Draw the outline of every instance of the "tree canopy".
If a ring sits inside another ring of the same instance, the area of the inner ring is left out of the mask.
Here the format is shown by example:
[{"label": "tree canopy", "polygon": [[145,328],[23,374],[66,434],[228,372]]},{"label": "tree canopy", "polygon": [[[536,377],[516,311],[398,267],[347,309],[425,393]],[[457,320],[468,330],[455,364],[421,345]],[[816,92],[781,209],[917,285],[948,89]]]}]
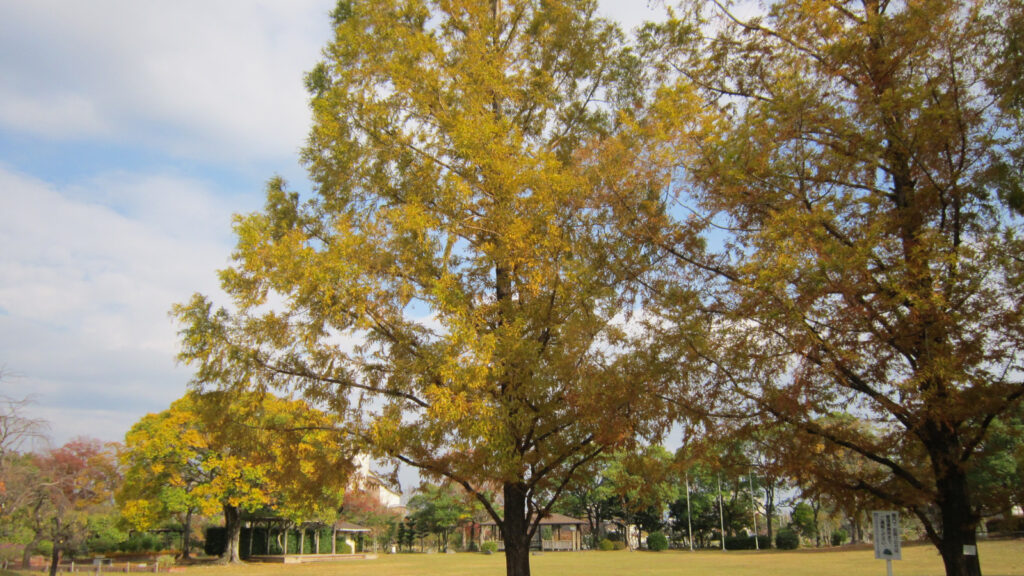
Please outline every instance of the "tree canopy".
[{"label": "tree canopy", "polygon": [[[304,201],[277,178],[269,183],[265,210],[236,219],[234,265],[222,273],[223,287],[232,298],[234,310],[218,309],[202,295],[175,309],[182,324],[183,359],[197,365],[199,385],[292,388],[337,413],[380,454],[400,459],[433,476],[446,477],[476,495],[502,529],[510,574],[528,574],[528,542],[541,515],[598,454],[646,432],[654,404],[616,347],[623,339],[622,318],[633,310],[634,281],[650,263],[650,251],[622,235],[635,213],[659,211],[657,190],[667,182],[669,170],[657,133],[643,129],[639,62],[614,25],[595,16],[594,0],[532,1],[456,1],[340,1],[333,14],[336,36],[324,51],[325,59],[306,76],[315,120],[304,155],[316,195]],[[485,495],[499,485],[503,509]]]},{"label": "tree canopy", "polygon": [[821,494],[860,491],[915,515],[942,554],[949,576],[980,574],[977,556],[964,556],[987,502],[975,492],[987,481],[979,469],[1013,464],[994,456],[1024,395],[1024,241],[1020,237],[1024,129],[1020,83],[1022,10],[1018,1],[779,0],[741,17],[732,2],[684,0],[665,22],[645,26],[632,46],[614,25],[595,16],[594,0],[342,0],[332,14],[335,36],[306,80],[315,120],[303,155],[315,190],[305,199],[276,177],[269,182],[264,210],[236,218],[234,264],[220,275],[231,305],[220,308],[202,294],[177,307],[184,361],[197,365],[196,385],[207,390],[287,390],[328,411],[378,454],[414,465],[433,478],[446,478],[472,493],[502,529],[509,576],[529,574],[528,544],[542,515],[603,455],[642,437],[656,438],[678,418],[695,431],[754,442],[768,438],[778,452],[756,463],[770,492],[774,473],[816,483]]},{"label": "tree canopy", "polygon": [[[867,0],[824,3],[787,0],[772,3],[753,17],[740,17],[727,2],[683,2],[678,15],[650,35],[679,92],[699,97],[701,118],[680,137],[680,202],[691,211],[678,216],[672,233],[653,238],[679,265],[662,280],[656,299],[662,311],[650,327],[665,356],[683,368],[679,382],[704,381],[708,386],[679,386],[679,402],[691,407],[710,397],[717,403],[709,412],[766,414],[781,424],[816,481],[871,492],[876,498],[917,515],[941,552],[949,575],[980,574],[977,556],[964,556],[964,545],[974,544],[980,501],[967,482],[994,421],[1021,401],[1024,333],[1020,214],[1015,198],[1021,182],[1021,122],[1016,89],[1004,72],[1019,64],[1019,3]],[[703,237],[707,249],[701,254],[679,249],[679,238]]]},{"label": "tree canopy", "polygon": [[121,458],[126,478],[117,496],[125,520],[138,529],[147,530],[174,513],[189,517],[194,510],[209,515],[223,510],[229,540],[224,559],[237,562],[241,512],[257,513],[272,509],[273,514],[299,522],[324,517],[335,519],[352,468],[350,454],[335,421],[329,415],[310,408],[305,402],[278,398],[271,395],[210,393],[203,395],[193,392],[174,402],[168,410],[144,417],[129,431]]}]

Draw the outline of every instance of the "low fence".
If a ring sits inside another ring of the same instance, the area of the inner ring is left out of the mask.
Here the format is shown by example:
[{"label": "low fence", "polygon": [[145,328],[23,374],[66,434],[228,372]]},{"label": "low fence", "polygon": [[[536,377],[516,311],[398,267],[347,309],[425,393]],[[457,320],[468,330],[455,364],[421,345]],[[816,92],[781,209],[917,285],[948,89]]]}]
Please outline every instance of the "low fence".
[{"label": "low fence", "polygon": [[[82,562],[70,562],[58,564],[58,573],[77,573],[90,574],[113,573],[151,573],[184,572],[181,568],[176,568],[172,565],[163,565],[155,561],[149,562],[129,561],[121,562],[105,561],[99,562],[86,561]],[[34,569],[45,573],[49,571],[49,565],[32,567]]]},{"label": "low fence", "polygon": [[[573,551],[576,549],[572,540],[542,540],[540,546],[540,551]],[[505,548],[503,540],[497,540],[498,550],[503,552]],[[537,548],[537,541],[535,540],[531,542],[531,548]]]}]

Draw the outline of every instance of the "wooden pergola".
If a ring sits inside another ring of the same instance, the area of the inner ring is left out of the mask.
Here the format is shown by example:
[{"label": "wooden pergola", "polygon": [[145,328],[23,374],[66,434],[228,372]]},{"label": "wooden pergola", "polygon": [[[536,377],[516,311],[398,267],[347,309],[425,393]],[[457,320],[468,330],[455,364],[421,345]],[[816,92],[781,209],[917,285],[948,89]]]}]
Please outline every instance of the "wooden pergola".
[{"label": "wooden pergola", "polygon": [[[240,550],[242,558],[254,561],[293,563],[362,557],[367,557],[357,552],[357,539],[370,532],[370,529],[345,521],[339,521],[332,524],[321,522],[306,522],[297,525],[285,518],[272,516],[254,516],[243,519],[244,524]],[[339,537],[349,548],[348,552],[338,554]],[[329,528],[330,550],[328,553],[322,537]],[[310,549],[307,553],[307,535],[310,539]],[[293,532],[298,536],[294,540],[290,537]]]},{"label": "wooden pergola", "polygon": [[[539,522],[539,527],[531,543],[531,548],[538,549],[542,551],[578,551],[582,549],[582,529],[586,521],[556,513],[552,513],[541,518]],[[499,550],[504,550],[504,543],[500,535],[500,531],[493,519],[480,524],[480,542],[494,541],[498,543]],[[551,528],[551,539],[544,539],[542,532],[545,527]]]}]

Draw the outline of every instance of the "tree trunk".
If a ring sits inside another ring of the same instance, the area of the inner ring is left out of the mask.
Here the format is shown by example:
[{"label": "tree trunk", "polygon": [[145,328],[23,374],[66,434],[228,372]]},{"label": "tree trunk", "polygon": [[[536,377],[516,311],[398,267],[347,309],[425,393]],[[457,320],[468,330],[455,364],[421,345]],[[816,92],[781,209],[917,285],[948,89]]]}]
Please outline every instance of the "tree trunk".
[{"label": "tree trunk", "polygon": [[221,563],[240,563],[239,548],[241,526],[240,511],[238,507],[226,504],[223,506],[225,520],[226,540],[225,549],[221,558]]},{"label": "tree trunk", "polygon": [[61,550],[61,546],[55,542],[52,550],[50,567],[49,570],[49,576],[56,576],[58,570],[60,558]]},{"label": "tree trunk", "polygon": [[[937,480],[937,484],[942,522],[942,536],[938,547],[943,560],[947,576],[981,576],[980,561],[977,551],[976,530],[978,519],[971,509],[970,499],[966,475],[960,467],[955,465],[947,465],[945,472]],[[964,546],[972,547],[973,554],[965,554]]]},{"label": "tree trunk", "polygon": [[32,510],[31,522],[31,527],[33,538],[29,544],[27,544],[23,551],[22,564],[22,569],[26,570],[30,570],[31,566],[31,557],[43,538],[43,527],[41,515],[41,510],[45,499],[38,499]]},{"label": "tree trunk", "polygon": [[31,558],[34,552],[42,540],[41,534],[35,533],[31,542],[26,545],[23,552],[22,561],[22,570],[31,570]]},{"label": "tree trunk", "polygon": [[186,513],[182,538],[182,559],[186,560],[190,559],[191,539],[191,532],[192,516],[193,512],[191,508],[189,508]]},{"label": "tree trunk", "polygon": [[774,497],[774,486],[771,480],[766,477],[765,492],[766,499],[765,504],[766,511],[767,543],[768,549],[774,548],[773,533],[773,517],[775,508]]},{"label": "tree trunk", "polygon": [[[820,498],[816,498],[812,499],[813,520],[815,536],[815,543],[817,548],[822,547],[822,538],[819,518],[821,507],[821,503]],[[831,536],[830,534],[826,536],[830,544],[831,542]]]},{"label": "tree trunk", "polygon": [[58,568],[64,540],[62,536],[62,522],[59,514],[54,520],[55,525],[54,538],[49,572],[49,576],[56,576]]},{"label": "tree trunk", "polygon": [[504,498],[504,520],[499,524],[504,542],[505,548],[506,572],[507,576],[530,576],[529,551],[530,547],[529,528],[529,520],[526,516],[526,487],[521,483],[505,483],[503,488]]}]

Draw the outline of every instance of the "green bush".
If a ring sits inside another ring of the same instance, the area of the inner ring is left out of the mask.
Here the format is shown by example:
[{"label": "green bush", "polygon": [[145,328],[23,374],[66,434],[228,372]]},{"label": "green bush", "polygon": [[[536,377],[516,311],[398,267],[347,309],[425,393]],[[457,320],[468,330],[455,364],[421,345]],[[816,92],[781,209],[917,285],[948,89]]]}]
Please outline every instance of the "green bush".
[{"label": "green bush", "polygon": [[831,535],[831,544],[834,546],[839,546],[845,543],[848,538],[848,534],[846,530],[842,529],[838,529],[833,531]]},{"label": "green bush", "polygon": [[613,542],[612,542],[614,551],[615,550],[625,550],[627,547],[626,543],[622,541],[615,541]]},{"label": "green bush", "polygon": [[776,548],[783,550],[793,550],[799,548],[799,537],[796,532],[788,528],[780,530],[776,536]]},{"label": "green bush", "polygon": [[498,546],[496,542],[492,541],[488,541],[480,545],[480,552],[487,554],[492,554],[498,551]]},{"label": "green bush", "polygon": [[84,554],[92,553],[105,554],[119,549],[121,543],[128,539],[129,534],[118,527],[118,518],[113,515],[92,515],[87,520],[87,527],[89,535],[81,551]]},{"label": "green bush", "polygon": [[650,534],[647,539],[647,546],[649,550],[658,552],[666,550],[668,547],[668,539],[662,532],[658,531]]},{"label": "green bush", "polygon": [[603,551],[610,551],[614,549],[614,545],[612,541],[606,538],[601,540],[598,544],[598,548]]},{"label": "green bush", "polygon": [[206,527],[204,550],[205,554],[209,556],[221,556],[225,551],[227,543],[227,536],[225,527],[215,526]]},{"label": "green bush", "polygon": [[49,540],[42,540],[36,547],[34,553],[38,555],[44,556],[45,558],[49,558],[52,556],[53,548],[53,542]]},{"label": "green bush", "polygon": [[756,545],[753,534],[745,536],[740,536],[726,537],[725,542],[725,546],[727,550],[750,550],[759,549],[764,550],[770,548],[770,542],[767,535],[757,535]]},{"label": "green bush", "polygon": [[157,568],[162,571],[166,571],[175,564],[175,557],[171,555],[160,555],[156,560]]},{"label": "green bush", "polygon": [[117,548],[121,551],[133,553],[138,552],[152,552],[159,551],[164,548],[164,544],[159,536],[154,534],[142,532],[133,532],[126,540],[118,544]]}]

